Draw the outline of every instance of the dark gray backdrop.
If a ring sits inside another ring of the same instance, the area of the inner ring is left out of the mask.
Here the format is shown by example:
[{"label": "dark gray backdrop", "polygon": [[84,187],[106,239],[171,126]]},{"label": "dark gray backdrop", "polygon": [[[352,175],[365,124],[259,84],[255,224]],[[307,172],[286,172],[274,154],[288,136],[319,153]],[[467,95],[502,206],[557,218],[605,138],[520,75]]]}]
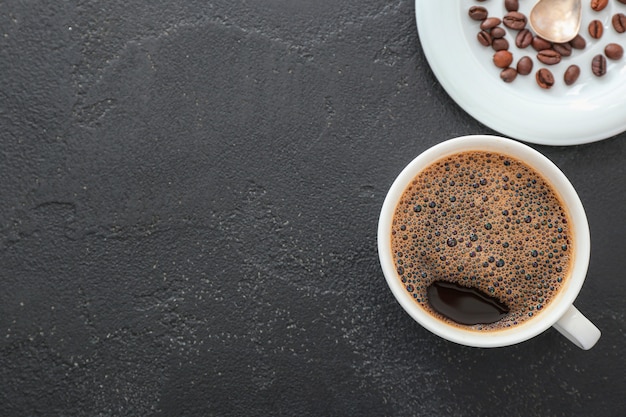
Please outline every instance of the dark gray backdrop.
[{"label": "dark gray backdrop", "polygon": [[576,304],[604,333],[592,351],[580,351],[552,329],[516,347],[485,350],[457,346],[429,334],[403,312],[387,288],[378,264],[375,239],[377,216],[388,187],[404,165],[427,147],[458,135],[493,132],[460,109],[440,87],[421,51],[411,1],[286,1],[9,1],[0,1],[0,415],[133,416],[213,415],[469,416],[482,415],[543,416],[621,416],[626,415],[624,350],[626,135],[575,148],[534,146],[553,160],[571,179],[587,209],[593,242],[589,277]]}]

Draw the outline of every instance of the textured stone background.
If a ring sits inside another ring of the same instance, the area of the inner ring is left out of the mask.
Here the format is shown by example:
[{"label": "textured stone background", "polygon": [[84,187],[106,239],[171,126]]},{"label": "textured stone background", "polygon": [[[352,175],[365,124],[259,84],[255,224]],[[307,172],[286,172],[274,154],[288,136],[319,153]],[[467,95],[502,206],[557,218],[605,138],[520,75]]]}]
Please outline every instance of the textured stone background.
[{"label": "textured stone background", "polygon": [[593,243],[589,278],[576,304],[604,331],[601,341],[589,352],[580,351],[552,329],[518,346],[492,350],[465,348],[442,340],[422,329],[403,312],[386,286],[378,264],[375,239],[377,216],[388,187],[404,165],[427,147],[457,135],[493,132],[466,114],[444,92],[430,70],[419,45],[412,1],[336,0],[92,1],[0,0],[0,416],[123,416],[226,415],[491,416],[626,416],[624,347],[625,283],[626,134],[594,144],[572,147],[538,147],[570,177],[588,211]]}]

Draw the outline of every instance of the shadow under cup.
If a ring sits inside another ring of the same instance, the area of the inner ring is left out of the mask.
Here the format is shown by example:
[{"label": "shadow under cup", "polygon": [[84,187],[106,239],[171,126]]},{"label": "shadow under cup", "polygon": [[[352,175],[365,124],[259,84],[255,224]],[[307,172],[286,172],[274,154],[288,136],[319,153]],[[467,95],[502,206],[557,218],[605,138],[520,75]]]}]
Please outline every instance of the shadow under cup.
[{"label": "shadow under cup", "polygon": [[[478,347],[497,347],[510,345],[527,340],[553,326],[581,348],[588,349],[599,339],[599,330],[578,312],[573,305],[586,277],[590,254],[590,239],[588,223],[582,204],[574,188],[562,172],[547,158],[528,146],[516,141],[495,136],[473,135],[448,140],[425,151],[408,164],[393,183],[385,199],[380,215],[378,227],[378,248],[381,265],[386,281],[395,297],[407,313],[428,330],[448,340],[464,345]],[[559,199],[567,209],[574,242],[569,274],[565,279],[562,287],[540,314],[513,327],[489,331],[480,331],[449,324],[428,312],[419,305],[408,292],[399,277],[394,264],[391,243],[392,225],[395,209],[404,191],[417,174],[436,161],[446,156],[467,151],[485,151],[507,155],[530,166],[551,184]],[[564,330],[560,327],[572,327],[567,323],[560,323],[575,312],[597,331],[597,335],[576,335],[585,331],[577,329],[578,324],[572,324],[573,328]]]}]

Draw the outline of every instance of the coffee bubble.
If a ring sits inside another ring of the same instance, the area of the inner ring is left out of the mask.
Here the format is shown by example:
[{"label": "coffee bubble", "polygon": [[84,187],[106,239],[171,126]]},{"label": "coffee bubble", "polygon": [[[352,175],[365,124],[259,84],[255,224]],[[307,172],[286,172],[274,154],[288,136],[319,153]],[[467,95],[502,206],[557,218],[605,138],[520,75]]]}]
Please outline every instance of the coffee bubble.
[{"label": "coffee bubble", "polygon": [[[477,331],[495,331],[519,325],[543,312],[562,287],[568,276],[572,251],[571,233],[565,208],[550,184],[529,166],[510,156],[477,151],[451,155],[433,163],[416,176],[404,193],[395,210],[391,240],[394,260],[399,278],[417,303],[432,315],[455,326],[467,327]],[[437,311],[429,300],[428,289],[441,281],[477,291],[507,307],[507,313],[493,323],[460,323]]]}]

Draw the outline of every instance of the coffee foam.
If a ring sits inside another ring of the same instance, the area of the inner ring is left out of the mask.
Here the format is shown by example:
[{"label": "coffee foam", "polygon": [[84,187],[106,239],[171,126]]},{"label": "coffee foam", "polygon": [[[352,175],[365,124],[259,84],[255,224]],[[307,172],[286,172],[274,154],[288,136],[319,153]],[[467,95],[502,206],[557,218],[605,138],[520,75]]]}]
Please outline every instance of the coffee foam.
[{"label": "coffee foam", "polygon": [[[436,161],[418,174],[404,191],[394,213],[391,241],[394,262],[399,278],[406,289],[420,306],[441,320],[460,327],[478,330],[500,330],[521,324],[541,313],[555,297],[564,284],[570,271],[573,239],[566,210],[552,186],[536,171],[522,162],[507,155],[477,151],[452,155]],[[457,324],[435,312],[428,302],[427,289],[436,280],[454,282],[464,286],[476,288],[498,299],[510,309],[507,316],[495,323],[471,326]]]}]

